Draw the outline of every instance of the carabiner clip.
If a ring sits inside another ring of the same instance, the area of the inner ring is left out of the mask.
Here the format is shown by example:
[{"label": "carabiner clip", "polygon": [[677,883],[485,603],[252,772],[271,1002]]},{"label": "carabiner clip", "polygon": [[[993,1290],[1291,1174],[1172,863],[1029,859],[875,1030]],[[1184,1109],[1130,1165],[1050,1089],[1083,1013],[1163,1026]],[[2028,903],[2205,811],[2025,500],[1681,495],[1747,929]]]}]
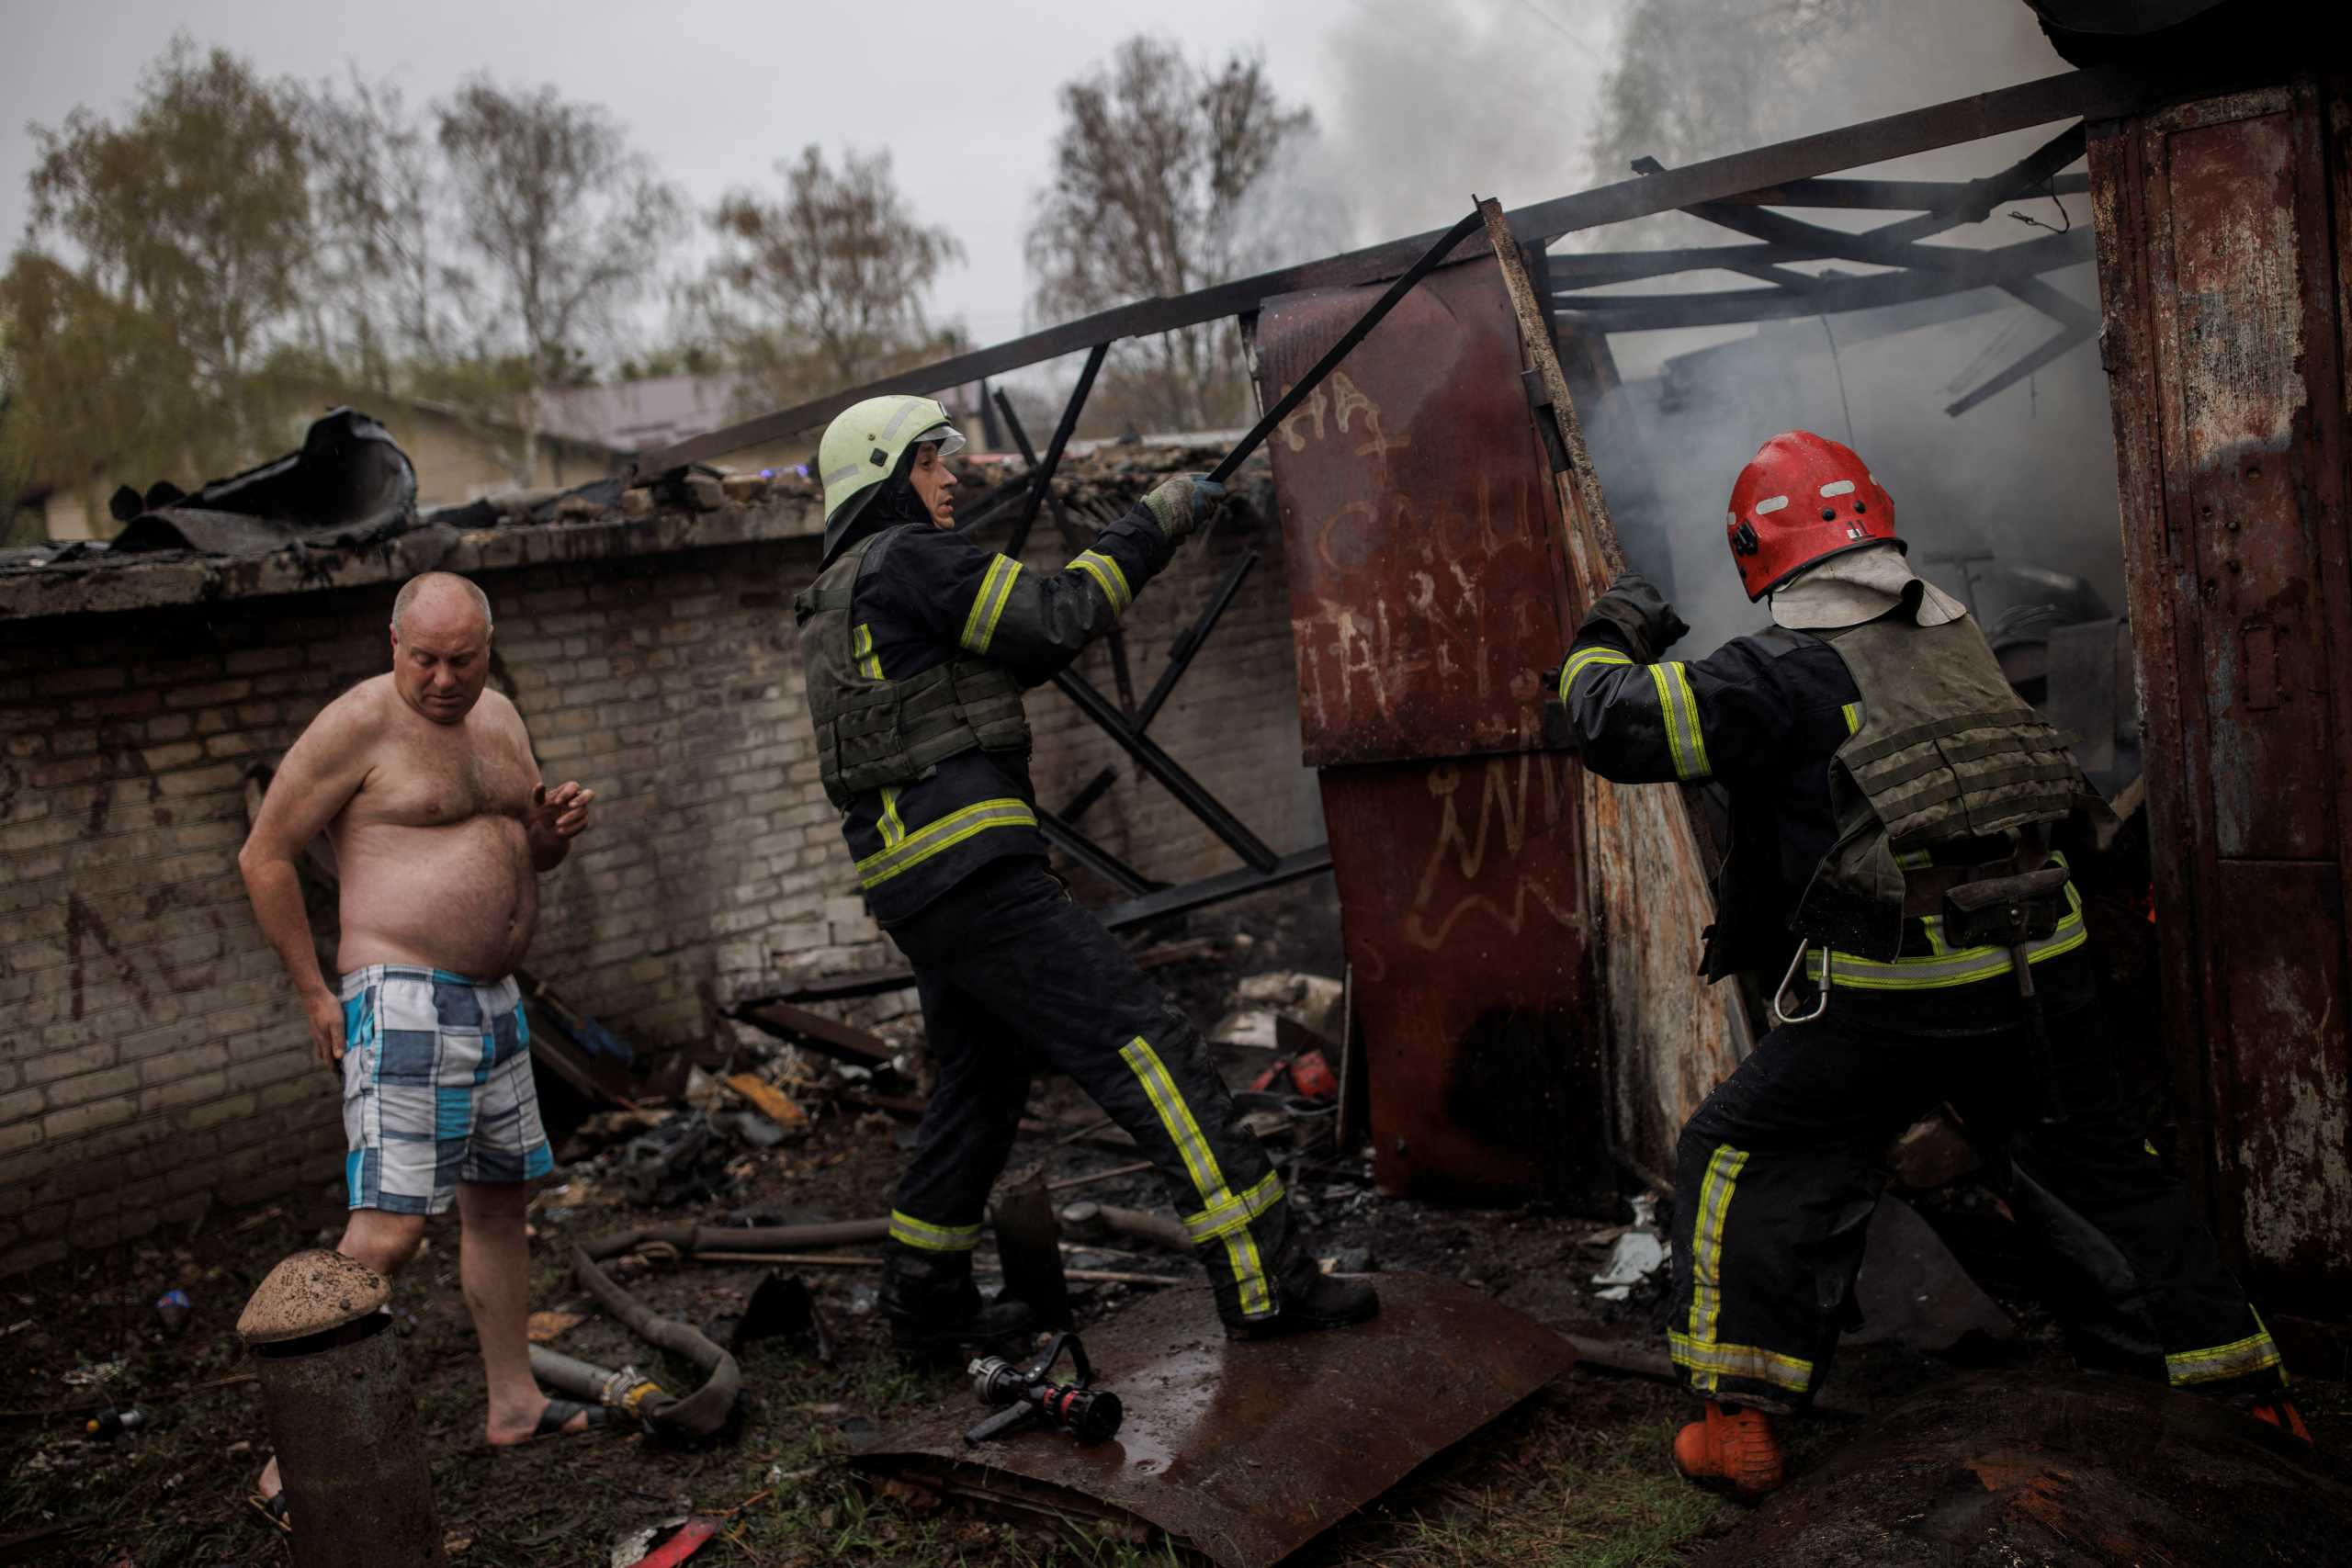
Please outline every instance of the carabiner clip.
[{"label": "carabiner clip", "polygon": [[1772,1021],[1781,1026],[1794,1026],[1816,1021],[1826,1013],[1829,999],[1832,950],[1826,945],[1823,949],[1823,969],[1818,998],[1811,1011],[1792,1016],[1784,1010],[1783,1003],[1803,963],[1808,944],[1801,941],[1781,982],[1773,996],[1770,1010]]}]

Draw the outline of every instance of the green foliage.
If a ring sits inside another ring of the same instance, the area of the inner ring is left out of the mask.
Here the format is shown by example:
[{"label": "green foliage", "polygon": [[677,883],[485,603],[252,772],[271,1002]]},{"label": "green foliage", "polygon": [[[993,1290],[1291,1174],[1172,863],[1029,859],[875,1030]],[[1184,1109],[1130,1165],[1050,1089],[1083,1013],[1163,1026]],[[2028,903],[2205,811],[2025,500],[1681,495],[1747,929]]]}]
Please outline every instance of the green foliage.
[{"label": "green foliage", "polygon": [[299,96],[220,49],[201,53],[182,37],[144,73],[135,110],[120,124],[78,107],[57,128],[31,127],[39,160],[29,178],[32,241],[62,250],[20,249],[0,285],[0,306],[15,364],[6,458],[38,482],[85,486],[102,465],[124,473],[226,471],[277,438],[307,393],[288,325],[309,266],[311,227]]},{"label": "green foliage", "polygon": [[479,79],[426,112],[412,112],[395,88],[360,76],[311,89],[259,75],[246,61],[180,37],[148,70],[119,121],[79,107],[55,128],[33,127],[32,225],[0,282],[0,501],[67,486],[96,509],[102,487],[168,475],[185,483],[237,469],[291,444],[303,418],[334,402],[412,395],[477,409],[492,424],[520,423],[524,436],[503,452],[525,480],[534,469],[533,390],[593,382],[593,353],[655,274],[679,219],[679,204],[605,110],[560,99],[551,88],[507,91]]}]

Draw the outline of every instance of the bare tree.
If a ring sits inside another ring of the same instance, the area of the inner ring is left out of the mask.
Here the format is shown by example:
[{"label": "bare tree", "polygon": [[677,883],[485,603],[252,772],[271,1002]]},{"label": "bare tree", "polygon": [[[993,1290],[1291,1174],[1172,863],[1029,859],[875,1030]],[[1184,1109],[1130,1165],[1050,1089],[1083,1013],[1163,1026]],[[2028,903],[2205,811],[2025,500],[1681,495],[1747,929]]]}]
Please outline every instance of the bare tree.
[{"label": "bare tree", "polygon": [[[1061,88],[1064,123],[1055,143],[1052,182],[1039,197],[1025,245],[1039,311],[1062,320],[1136,298],[1184,293],[1250,269],[1244,203],[1287,141],[1310,128],[1310,114],[1281,104],[1256,57],[1233,54],[1214,70],[1192,62],[1175,44],[1138,35],[1119,45],[1107,64]],[[1225,422],[1242,410],[1242,389],[1232,328],[1219,325],[1161,334],[1127,350],[1130,400],[1139,418],[1194,429]]]},{"label": "bare tree", "polygon": [[494,294],[494,319],[515,342],[523,433],[514,478],[527,485],[537,471],[538,390],[576,378],[590,339],[614,329],[619,310],[647,289],[673,238],[683,206],[607,112],[595,106],[564,102],[551,86],[509,93],[485,78],[473,81],[438,108],[438,141],[447,158],[462,239]]},{"label": "bare tree", "polygon": [[476,288],[470,274],[451,263],[447,231],[447,190],[440,157],[424,121],[409,111],[397,86],[367,81],[355,67],[345,89],[324,83],[307,101],[307,127],[312,146],[313,204],[318,227],[321,281],[312,330],[322,351],[373,388],[393,389],[452,355]]},{"label": "bare tree", "polygon": [[1654,154],[1670,166],[1764,141],[1787,131],[1784,120],[1836,54],[1824,47],[1826,36],[1852,22],[1862,9],[1858,0],[1631,0],[1623,16],[1616,63],[1605,75],[1592,140],[1593,163],[1601,179],[1622,179],[1634,157]]},{"label": "bare tree", "polygon": [[778,163],[785,187],[781,199],[769,200],[747,190],[729,191],[708,217],[722,247],[705,279],[705,299],[720,337],[734,343],[758,365],[835,386],[865,379],[939,351],[942,339],[925,322],[924,299],[944,265],[963,258],[963,248],[948,230],[919,222],[894,178],[889,152],[844,152],[838,170],[828,164],[820,148],[811,144],[794,161]]},{"label": "bare tree", "polygon": [[[119,125],[77,107],[57,129],[31,127],[39,158],[29,179],[32,242],[53,236],[69,242],[80,264],[69,279],[54,259],[20,252],[9,288],[27,406],[47,408],[52,374],[107,381],[157,370],[160,359],[182,360],[192,396],[158,450],[153,420],[132,418],[109,436],[102,424],[82,427],[74,443],[44,436],[45,460],[67,466],[53,477],[85,480],[97,466],[209,466],[252,456],[257,440],[287,412],[293,391],[286,354],[312,253],[307,154],[299,96],[290,84],[262,80],[246,62],[217,48],[202,53],[184,36],[145,72],[132,115]],[[122,387],[126,405],[146,395],[172,402],[171,387]]]}]

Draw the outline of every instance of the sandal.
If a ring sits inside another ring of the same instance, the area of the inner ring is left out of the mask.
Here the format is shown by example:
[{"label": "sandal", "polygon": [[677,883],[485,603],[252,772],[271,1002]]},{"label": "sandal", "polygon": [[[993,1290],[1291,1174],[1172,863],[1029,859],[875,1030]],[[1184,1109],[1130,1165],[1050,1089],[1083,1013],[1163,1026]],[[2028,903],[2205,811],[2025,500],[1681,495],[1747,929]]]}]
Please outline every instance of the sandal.
[{"label": "sandal", "polygon": [[290,1535],[291,1529],[288,1500],[283,1487],[277,1493],[266,1497],[256,1490],[248,1494],[248,1503],[264,1517],[268,1523],[280,1531]]},{"label": "sandal", "polygon": [[[556,1438],[584,1436],[610,1425],[611,1413],[605,1405],[550,1397],[531,1435],[515,1447]],[[588,1417],[586,1425],[577,1432],[565,1430],[570,1420],[584,1413]]]}]

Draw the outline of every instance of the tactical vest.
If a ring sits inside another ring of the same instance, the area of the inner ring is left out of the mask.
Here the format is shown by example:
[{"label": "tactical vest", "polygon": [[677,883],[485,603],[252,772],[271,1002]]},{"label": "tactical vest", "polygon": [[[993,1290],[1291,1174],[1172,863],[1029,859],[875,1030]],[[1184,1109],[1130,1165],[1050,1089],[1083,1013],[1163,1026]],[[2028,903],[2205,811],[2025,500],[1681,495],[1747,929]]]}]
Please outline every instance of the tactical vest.
[{"label": "tactical vest", "polygon": [[971,750],[1027,752],[1032,743],[1018,683],[1012,674],[995,662],[962,656],[903,679],[880,679],[862,673],[851,611],[854,586],[867,567],[879,568],[892,539],[904,530],[893,527],[853,545],[795,599],[809,711],[819,749],[820,782],[834,807],[846,811],[856,795],[929,776],[946,759]]},{"label": "tactical vest", "polygon": [[1831,760],[1829,783],[1838,838],[1819,863],[1790,923],[1806,941],[1889,962],[1901,951],[1908,884],[1896,854],[1973,840],[2023,841],[2036,864],[2050,827],[2083,808],[2105,805],[2088,792],[2069,748],[2071,739],[2016,697],[1972,616],[1928,628],[1898,615],[1817,634],[1838,653],[1860,692],[1864,720]]}]

